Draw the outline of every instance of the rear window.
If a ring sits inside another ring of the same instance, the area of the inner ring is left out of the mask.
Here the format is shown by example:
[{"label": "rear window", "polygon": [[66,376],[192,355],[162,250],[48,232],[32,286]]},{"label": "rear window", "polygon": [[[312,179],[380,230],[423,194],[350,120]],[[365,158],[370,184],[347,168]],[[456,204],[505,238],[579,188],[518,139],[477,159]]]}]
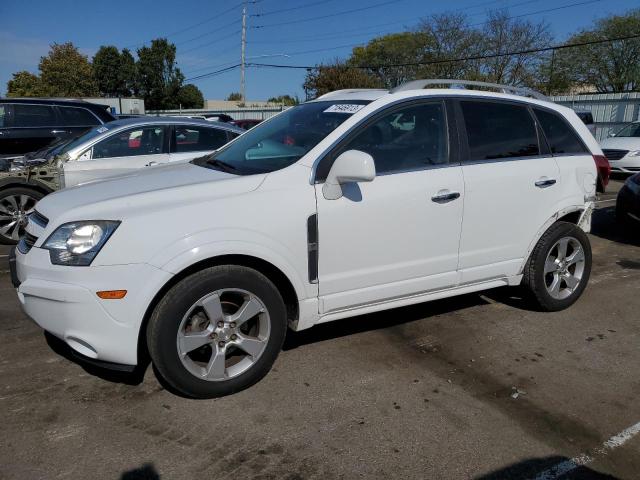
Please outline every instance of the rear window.
[{"label": "rear window", "polygon": [[544,133],[553,154],[560,154],[583,153],[587,151],[576,132],[573,129],[564,119],[557,114],[544,110],[535,108],[534,112]]},{"label": "rear window", "polygon": [[227,143],[228,139],[226,131],[221,129],[192,126],[181,126],[179,125],[175,127],[175,136],[174,151],[178,153],[186,152],[205,151],[215,150]]},{"label": "rear window", "polygon": [[86,109],[73,107],[59,107],[62,117],[63,124],[66,126],[91,126],[100,125],[101,122],[90,112]]},{"label": "rear window", "polygon": [[474,161],[523,157],[540,155],[539,149],[536,128],[532,117],[526,107],[512,104],[481,101],[462,101],[461,105],[468,138],[469,154],[469,160]]},{"label": "rear window", "polygon": [[52,126],[56,126],[56,119],[53,107],[45,105],[32,105],[15,103],[13,106],[14,112],[14,127],[31,127]]}]

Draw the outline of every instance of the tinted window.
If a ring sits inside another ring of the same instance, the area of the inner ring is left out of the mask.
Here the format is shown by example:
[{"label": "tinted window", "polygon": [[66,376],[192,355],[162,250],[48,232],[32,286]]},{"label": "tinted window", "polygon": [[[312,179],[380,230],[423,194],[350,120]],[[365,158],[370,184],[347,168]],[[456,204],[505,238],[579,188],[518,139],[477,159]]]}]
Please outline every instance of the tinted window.
[{"label": "tinted window", "polygon": [[448,147],[446,121],[443,104],[439,103],[430,103],[410,106],[386,115],[366,127],[344,146],[340,150],[341,152],[353,149],[367,152],[373,157],[377,174],[394,173],[422,169],[428,166],[446,164],[448,160]]},{"label": "tinted window", "polygon": [[0,128],[8,126],[7,125],[7,113],[8,113],[6,105],[0,104]]},{"label": "tinted window", "polygon": [[20,127],[56,126],[56,120],[53,107],[44,105],[31,105],[19,104],[15,103],[13,107],[14,111],[14,126]]},{"label": "tinted window", "polygon": [[552,153],[556,154],[577,153],[584,153],[586,150],[578,136],[565,120],[555,113],[539,109],[534,109],[536,116],[550,146]]},{"label": "tinted window", "polygon": [[191,126],[175,126],[175,144],[174,151],[179,153],[183,152],[204,151],[208,151],[215,150],[225,144],[228,140],[226,131],[220,129]]},{"label": "tinted window", "polygon": [[164,127],[145,127],[122,131],[96,144],[93,148],[92,159],[156,154],[162,153],[163,149]]},{"label": "tinted window", "polygon": [[64,125],[71,126],[90,126],[99,125],[100,123],[96,117],[86,109],[70,107],[59,107]]},{"label": "tinted window", "polygon": [[462,101],[461,105],[469,143],[469,160],[486,160],[540,155],[539,151],[536,128],[533,119],[529,113],[527,107],[505,103],[472,101]]}]

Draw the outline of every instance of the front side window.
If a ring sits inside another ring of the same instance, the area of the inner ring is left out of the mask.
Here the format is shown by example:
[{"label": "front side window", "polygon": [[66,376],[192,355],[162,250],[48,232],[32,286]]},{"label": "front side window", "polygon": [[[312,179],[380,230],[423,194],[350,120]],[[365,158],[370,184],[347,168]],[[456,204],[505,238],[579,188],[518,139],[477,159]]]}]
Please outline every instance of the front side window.
[{"label": "front side window", "polygon": [[427,167],[441,165],[448,163],[448,145],[446,119],[443,103],[438,102],[407,106],[382,117],[366,127],[340,149],[340,152],[351,150],[359,150],[370,154],[374,160],[377,174],[388,174],[423,169]]},{"label": "front side window", "polygon": [[53,107],[44,105],[33,105],[16,103],[13,107],[14,111],[14,126],[19,127],[31,127],[54,126],[57,124]]},{"label": "front side window", "polygon": [[578,136],[562,117],[556,114],[548,111],[536,108],[534,111],[540,125],[541,126],[553,154],[585,153],[586,150]]},{"label": "front side window", "polygon": [[271,119],[249,130],[237,139],[220,150],[202,159],[197,159],[191,162],[205,168],[220,169],[239,175],[246,175],[271,172],[290,166],[296,162],[352,115],[366,105],[368,101],[316,101],[303,104],[291,108]]},{"label": "front side window", "polygon": [[460,101],[466,128],[469,150],[469,160],[475,161],[514,158],[540,155],[535,124],[526,106],[504,103],[481,101],[465,101]]},{"label": "front side window", "polygon": [[102,141],[97,143],[93,148],[92,159],[133,156],[158,154],[163,152],[164,134],[164,127],[159,126],[157,127],[144,127],[126,130],[115,134]]},{"label": "front side window", "polygon": [[174,149],[175,153],[202,151],[209,151],[218,149],[228,141],[227,135],[226,131],[221,129],[193,126],[181,126],[179,125],[175,127],[175,138]]},{"label": "front side window", "polygon": [[619,131],[614,135],[617,137],[640,137],[640,122],[636,123],[633,123],[626,126]]},{"label": "front side window", "polygon": [[93,126],[100,125],[99,120],[90,112],[86,109],[73,107],[59,107],[62,117],[63,122],[65,126]]}]

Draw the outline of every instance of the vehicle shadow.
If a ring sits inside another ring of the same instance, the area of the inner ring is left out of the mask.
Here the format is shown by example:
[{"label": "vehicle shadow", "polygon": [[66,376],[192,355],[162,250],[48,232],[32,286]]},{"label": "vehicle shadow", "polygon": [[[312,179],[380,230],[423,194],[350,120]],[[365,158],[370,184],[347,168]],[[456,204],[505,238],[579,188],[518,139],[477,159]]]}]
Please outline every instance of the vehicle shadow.
[{"label": "vehicle shadow", "polygon": [[[570,461],[567,457],[561,456],[551,456],[549,457],[528,459],[478,477],[474,477],[474,480],[520,480],[536,478],[544,472],[555,467],[564,462]],[[585,466],[577,466],[577,467],[563,474],[560,472],[549,474],[543,478],[556,478],[564,480],[617,480],[617,477],[598,472]]]},{"label": "vehicle shadow", "polygon": [[592,219],[592,223],[591,234],[600,238],[618,243],[626,244],[634,246],[640,246],[640,225],[635,226],[631,223],[621,223],[616,220],[615,213],[615,205],[609,207],[601,208],[594,211]]},{"label": "vehicle shadow", "polygon": [[82,368],[89,374],[110,382],[124,384],[134,386],[139,385],[143,382],[146,371],[150,363],[149,358],[144,358],[134,370],[130,372],[113,370],[88,363],[87,361],[80,357],[62,340],[47,332],[44,332],[45,339],[50,348],[57,354],[78,365]]},{"label": "vehicle shadow", "polygon": [[160,474],[156,469],[153,464],[144,464],[142,466],[125,472],[121,475],[120,480],[160,480]]},{"label": "vehicle shadow", "polygon": [[347,321],[336,321],[316,325],[309,329],[297,332],[290,330],[287,334],[283,347],[285,351],[291,350],[305,345],[366,332],[395,326],[462,309],[489,303],[477,293],[473,293],[444,299],[362,315],[351,318]]}]

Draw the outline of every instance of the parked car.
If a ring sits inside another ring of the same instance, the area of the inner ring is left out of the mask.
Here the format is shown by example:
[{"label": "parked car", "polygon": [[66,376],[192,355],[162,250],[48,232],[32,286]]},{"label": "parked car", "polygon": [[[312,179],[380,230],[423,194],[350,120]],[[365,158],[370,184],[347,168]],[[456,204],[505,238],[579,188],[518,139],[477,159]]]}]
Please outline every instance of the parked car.
[{"label": "parked car", "polygon": [[245,130],[250,130],[248,129],[252,128],[262,122],[264,120],[256,119],[243,119],[239,120],[233,120],[228,123],[230,123],[235,125]]},{"label": "parked car", "polygon": [[618,131],[612,134],[607,138],[601,142],[601,146],[610,163],[612,172],[631,173],[640,172],[640,121],[636,121],[628,124]]},{"label": "parked car", "polygon": [[20,156],[28,152],[39,150],[51,144],[80,135],[90,128],[102,125],[116,119],[108,110],[108,106],[79,101],[56,100],[29,98],[22,99],[10,98],[0,98],[0,158],[10,158]]},{"label": "parked car", "polygon": [[596,131],[593,115],[591,110],[585,109],[575,109],[577,115],[583,122],[587,127],[592,135],[595,137]]},{"label": "parked car", "polygon": [[423,88],[431,81],[416,81],[392,90],[342,90],[293,107],[251,129],[210,156],[57,192],[40,201],[15,252],[12,275],[24,311],[46,330],[63,339],[79,355],[123,370],[137,365],[141,348],[147,348],[158,372],[176,390],[194,398],[230,394],[254,384],[268,372],[282,346],[287,327],[300,331],[319,323],[501,286],[523,285],[541,310],[554,311],[573,305],[586,287],[591,268],[591,248],[587,234],[594,203],[597,173],[592,156],[603,154],[595,140],[572,110],[544,100],[540,95],[507,86],[499,89],[532,94],[542,99],[485,91]]},{"label": "parked car", "polygon": [[32,211],[35,203],[45,195],[55,190],[111,176],[129,173],[139,168],[194,158],[213,151],[245,131],[232,125],[200,120],[154,117],[117,120],[93,129],[78,137],[0,165],[0,244],[15,244],[24,230],[27,215]]},{"label": "parked car", "polygon": [[617,195],[616,210],[616,217],[619,222],[625,224],[635,224],[635,226],[640,226],[640,173],[636,173],[627,179]]}]

